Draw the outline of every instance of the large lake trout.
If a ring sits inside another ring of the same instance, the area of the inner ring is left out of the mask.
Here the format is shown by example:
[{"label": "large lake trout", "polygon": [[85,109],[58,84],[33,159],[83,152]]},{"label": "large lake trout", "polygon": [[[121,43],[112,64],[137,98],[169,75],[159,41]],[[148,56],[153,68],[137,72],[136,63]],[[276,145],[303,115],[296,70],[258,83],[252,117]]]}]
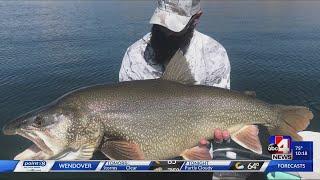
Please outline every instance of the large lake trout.
[{"label": "large lake trout", "polygon": [[164,74],[161,79],[124,82],[112,85],[98,85],[80,89],[67,94],[50,104],[26,114],[8,123],[3,129],[4,134],[11,135],[18,134],[32,141],[34,145],[17,155],[14,159],[90,159],[94,151],[101,151],[111,159],[169,159],[180,155],[187,159],[202,159],[202,156],[192,151],[202,137],[210,139],[214,128],[228,129],[233,140],[244,147],[258,153],[262,152],[261,144],[257,135],[258,131],[256,124],[261,124],[268,127],[270,134],[289,135],[295,140],[302,140],[296,132],[305,130],[313,116],[307,107],[297,106],[271,105],[246,94],[219,88],[196,85],[187,85],[193,83],[188,66],[182,54],[178,51],[169,63]]}]

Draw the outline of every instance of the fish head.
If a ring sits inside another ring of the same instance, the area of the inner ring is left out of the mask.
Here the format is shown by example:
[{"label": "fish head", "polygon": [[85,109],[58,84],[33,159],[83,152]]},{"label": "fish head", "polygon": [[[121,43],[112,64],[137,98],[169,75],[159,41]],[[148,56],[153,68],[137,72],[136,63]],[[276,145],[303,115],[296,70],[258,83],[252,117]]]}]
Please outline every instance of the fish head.
[{"label": "fish head", "polygon": [[32,146],[16,156],[15,159],[59,159],[59,157],[64,156],[69,153],[75,149],[79,149],[81,145],[85,144],[89,144],[95,137],[91,137],[98,134],[99,130],[94,130],[91,127],[92,132],[96,132],[91,134],[85,131],[87,129],[83,124],[75,122],[76,113],[72,111],[59,108],[47,108],[35,111],[34,111],[21,116],[18,118],[6,124],[3,128],[3,133],[6,135],[19,135],[24,137],[28,139],[34,143]]}]

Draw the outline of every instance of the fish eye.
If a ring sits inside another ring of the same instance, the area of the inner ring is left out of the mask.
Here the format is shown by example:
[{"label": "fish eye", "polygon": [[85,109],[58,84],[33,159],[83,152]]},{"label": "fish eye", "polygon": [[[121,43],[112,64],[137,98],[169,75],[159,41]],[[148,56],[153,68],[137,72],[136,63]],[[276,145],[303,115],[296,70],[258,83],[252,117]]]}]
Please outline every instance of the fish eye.
[{"label": "fish eye", "polygon": [[41,117],[37,116],[34,121],[34,123],[33,123],[35,127],[41,127],[43,124],[43,119]]}]

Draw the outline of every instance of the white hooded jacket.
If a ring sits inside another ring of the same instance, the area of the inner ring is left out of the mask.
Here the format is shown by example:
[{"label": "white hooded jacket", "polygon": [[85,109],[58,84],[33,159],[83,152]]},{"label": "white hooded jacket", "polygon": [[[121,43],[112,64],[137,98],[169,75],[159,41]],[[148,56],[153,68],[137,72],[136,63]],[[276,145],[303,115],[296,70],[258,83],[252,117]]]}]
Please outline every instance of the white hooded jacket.
[{"label": "white hooded jacket", "polygon": [[[189,46],[184,55],[188,62],[193,76],[196,81],[196,84],[226,88],[230,89],[230,63],[226,51],[222,45],[210,37],[195,30]],[[148,46],[151,37],[151,33],[148,33],[141,39],[136,42],[128,48],[124,56],[119,74],[119,81],[143,80],[146,79],[155,79],[161,77],[164,70],[163,66],[155,63],[153,59],[154,55],[153,51],[150,45]]]}]

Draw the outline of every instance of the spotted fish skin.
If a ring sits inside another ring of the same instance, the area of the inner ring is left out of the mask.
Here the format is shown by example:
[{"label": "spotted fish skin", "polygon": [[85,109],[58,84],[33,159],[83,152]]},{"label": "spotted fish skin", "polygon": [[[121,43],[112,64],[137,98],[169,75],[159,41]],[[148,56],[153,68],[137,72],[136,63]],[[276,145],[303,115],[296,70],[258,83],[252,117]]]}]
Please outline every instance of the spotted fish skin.
[{"label": "spotted fish skin", "polygon": [[241,93],[213,87],[184,85],[179,83],[162,80],[145,80],[139,81],[125,82],[109,86],[104,85],[87,88],[74,93],[65,98],[64,103],[73,104],[75,109],[79,109],[84,115],[92,117],[87,121],[94,121],[103,124],[104,130],[104,139],[111,139],[124,140],[138,144],[143,152],[146,159],[164,159],[177,156],[185,149],[195,146],[201,137],[210,138],[214,128],[228,129],[232,132],[232,127],[250,124],[257,124],[276,125],[280,123],[279,116],[279,112],[271,105]]}]

